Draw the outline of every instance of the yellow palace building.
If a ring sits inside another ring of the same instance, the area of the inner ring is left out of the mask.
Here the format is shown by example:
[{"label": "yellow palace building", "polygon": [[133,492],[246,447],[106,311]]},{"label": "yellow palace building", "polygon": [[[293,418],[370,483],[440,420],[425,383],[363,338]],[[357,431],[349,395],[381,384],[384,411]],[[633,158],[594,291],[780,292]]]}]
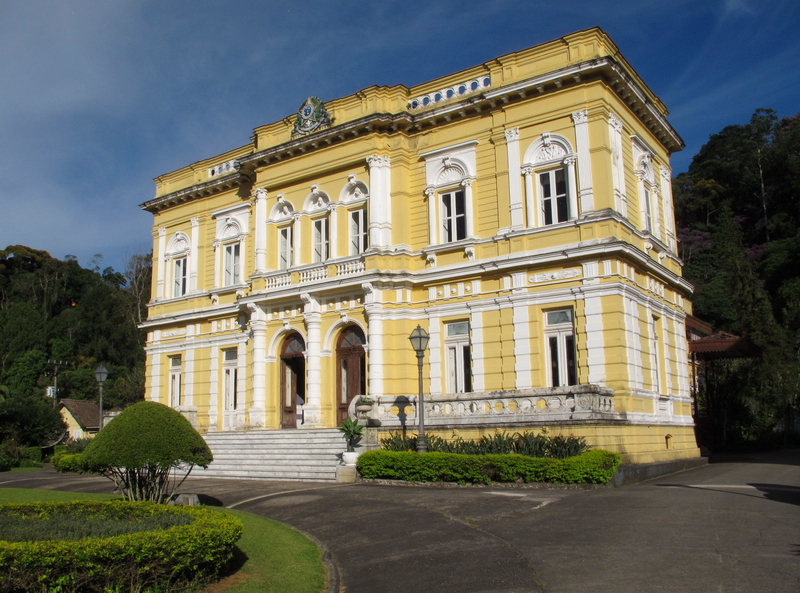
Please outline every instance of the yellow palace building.
[{"label": "yellow palace building", "polygon": [[700,456],[694,438],[685,325],[691,291],[677,257],[669,156],[684,145],[666,119],[667,109],[636,74],[604,31],[592,28],[416,86],[370,87],[336,100],[307,99],[296,114],[255,129],[248,144],[156,178],[156,197],[140,206],[154,215],[153,287],[147,322],[147,398],[178,408],[202,433],[333,428],[351,413],[356,396],[366,395],[375,402],[369,414],[380,431],[416,430],[417,358],[407,338],[418,324],[431,336],[422,367],[426,427],[440,436],[476,437],[499,429],[585,436],[591,445],[621,452],[625,463],[642,463]]}]

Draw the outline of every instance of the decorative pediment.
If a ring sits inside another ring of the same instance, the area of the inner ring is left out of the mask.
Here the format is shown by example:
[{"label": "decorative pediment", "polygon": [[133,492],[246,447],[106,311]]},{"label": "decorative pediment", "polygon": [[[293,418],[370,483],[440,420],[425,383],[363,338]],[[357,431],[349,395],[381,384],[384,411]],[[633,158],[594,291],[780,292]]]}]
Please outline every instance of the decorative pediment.
[{"label": "decorative pediment", "polygon": [[562,136],[545,132],[535,141],[530,145],[525,154],[524,163],[534,165],[544,163],[561,161],[575,152],[568,140]]},{"label": "decorative pediment", "polygon": [[170,241],[167,248],[167,254],[173,255],[188,252],[190,248],[190,241],[187,235],[181,232],[177,232]]},{"label": "decorative pediment", "polygon": [[290,218],[294,214],[294,209],[291,203],[283,198],[282,194],[280,194],[277,204],[273,208],[270,215],[270,220],[278,220]]},{"label": "decorative pediment", "polygon": [[349,177],[349,182],[345,185],[340,194],[339,200],[344,203],[353,202],[358,202],[369,198],[369,190],[365,183],[355,178],[355,174]]},{"label": "decorative pediment", "polygon": [[318,189],[318,186],[315,184],[311,187],[312,191],[307,197],[304,203],[304,210],[308,212],[326,209],[330,202],[330,199],[327,193]]}]

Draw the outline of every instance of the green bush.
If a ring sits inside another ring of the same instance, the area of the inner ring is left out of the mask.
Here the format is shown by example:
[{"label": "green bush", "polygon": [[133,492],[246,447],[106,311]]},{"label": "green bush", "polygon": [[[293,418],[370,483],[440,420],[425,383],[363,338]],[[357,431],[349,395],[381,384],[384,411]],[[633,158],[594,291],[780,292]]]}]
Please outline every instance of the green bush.
[{"label": "green bush", "polygon": [[[166,501],[195,465],[206,467],[214,458],[202,437],[180,413],[167,406],[153,402],[140,402],[126,409],[101,430],[81,456],[87,470],[103,474],[114,482],[117,488],[127,500],[148,500],[156,502]],[[177,484],[171,477],[177,474],[184,474]]]},{"label": "green bush", "polygon": [[25,447],[22,452],[22,459],[26,459],[38,463],[42,463],[42,450],[39,446]]},{"label": "green bush", "polygon": [[[583,437],[557,435],[553,436],[525,432],[510,434],[497,431],[491,435],[486,435],[477,440],[464,440],[460,436],[448,441],[437,435],[427,434],[427,451],[435,452],[475,455],[498,454],[517,454],[535,457],[550,457],[560,459],[581,454],[587,450],[588,446]],[[416,451],[417,435],[407,436],[397,433],[391,433],[386,437],[381,439],[382,448],[389,451]]]},{"label": "green bush", "polygon": [[358,459],[357,467],[362,477],[376,479],[392,479],[410,481],[435,481],[465,483],[514,482],[585,483],[607,483],[613,476],[620,462],[620,456],[616,453],[600,450],[593,450],[567,459],[541,458],[512,454],[469,455],[433,452],[420,455],[414,452],[397,452],[381,450],[364,452]]},{"label": "green bush", "polygon": [[88,447],[91,443],[93,439],[91,438],[81,438],[73,440],[66,445],[66,451],[71,454],[83,453]]},{"label": "green bush", "polygon": [[0,472],[2,472],[9,471],[13,466],[12,461],[8,458],[2,455],[0,455]]},{"label": "green bush", "polygon": [[53,458],[53,466],[56,471],[64,473],[69,472],[82,473],[86,473],[88,470],[86,463],[84,462],[82,454],[64,454]]},{"label": "green bush", "polygon": [[70,513],[96,518],[137,520],[163,514],[189,515],[191,523],[153,531],[146,531],[104,538],[86,538],[70,541],[0,542],[0,592],[57,591],[61,593],[86,593],[125,590],[157,590],[162,591],[196,589],[215,578],[231,558],[235,544],[242,532],[242,523],[234,517],[203,507],[177,507],[147,503],[82,501],[69,503],[46,503],[0,506],[0,513],[45,521],[57,514]]}]

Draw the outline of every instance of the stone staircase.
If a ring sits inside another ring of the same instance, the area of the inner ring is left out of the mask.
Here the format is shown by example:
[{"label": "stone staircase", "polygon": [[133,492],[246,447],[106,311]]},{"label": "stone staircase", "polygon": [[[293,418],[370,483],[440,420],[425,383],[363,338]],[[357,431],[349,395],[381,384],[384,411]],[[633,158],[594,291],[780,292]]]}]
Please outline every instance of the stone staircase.
[{"label": "stone staircase", "polygon": [[242,479],[318,481],[336,481],[336,467],[341,464],[341,454],[345,449],[345,442],[338,429],[284,429],[259,431],[210,433],[203,436],[215,457],[208,469],[196,468],[191,473],[192,477],[204,477]]}]

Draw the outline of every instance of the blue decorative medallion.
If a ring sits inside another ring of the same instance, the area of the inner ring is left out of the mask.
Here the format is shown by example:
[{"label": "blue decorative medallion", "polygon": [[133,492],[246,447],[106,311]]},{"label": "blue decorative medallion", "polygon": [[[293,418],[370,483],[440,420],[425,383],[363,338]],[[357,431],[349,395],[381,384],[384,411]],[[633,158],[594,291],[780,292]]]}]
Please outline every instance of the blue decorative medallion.
[{"label": "blue decorative medallion", "polygon": [[300,108],[296,117],[295,124],[292,132],[292,136],[303,135],[311,133],[325,126],[330,126],[332,121],[322,101],[316,97],[309,97]]}]

